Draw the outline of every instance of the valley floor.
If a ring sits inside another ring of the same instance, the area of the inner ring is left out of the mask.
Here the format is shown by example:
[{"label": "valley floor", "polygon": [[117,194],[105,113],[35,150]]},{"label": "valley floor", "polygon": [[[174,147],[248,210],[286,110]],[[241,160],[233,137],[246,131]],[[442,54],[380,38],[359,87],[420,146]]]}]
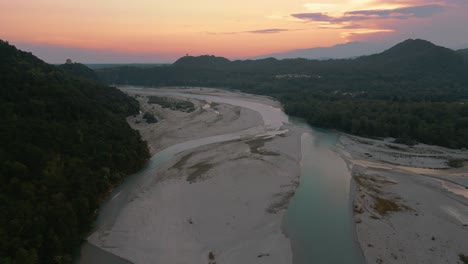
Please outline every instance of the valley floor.
[{"label": "valley floor", "polygon": [[460,168],[449,168],[447,164],[449,160],[468,160],[468,152],[420,144],[411,147],[386,141],[368,139],[346,135],[340,137],[342,156],[347,162],[353,175],[355,186],[355,193],[353,206],[358,239],[368,263],[462,263],[459,255],[468,255],[468,176],[468,169],[466,165]]},{"label": "valley floor", "polygon": [[[125,92],[134,97],[140,102],[142,114],[127,118],[128,122],[148,142],[152,155],[174,145],[196,139],[235,133],[242,134],[240,138],[219,143],[213,143],[183,151],[153,171],[148,183],[134,193],[110,228],[98,230],[87,241],[98,247],[134,263],[274,263],[293,263],[290,240],[283,234],[282,225],[286,209],[299,183],[302,129],[288,124],[276,128],[268,127],[264,116],[254,110],[230,104],[163,94],[159,90],[119,87]],[[368,263],[462,263],[459,256],[468,254],[468,167],[448,168],[448,160],[468,160],[468,152],[420,144],[412,147],[393,143],[389,140],[374,140],[342,134],[337,150],[346,162],[353,176],[353,212],[358,240]],[[280,103],[269,98],[206,88],[170,89],[172,91],[238,99],[270,105],[272,109],[280,107]],[[171,110],[148,102],[148,97],[154,95],[189,101],[195,105],[195,111],[189,113]],[[159,123],[149,124],[143,119],[144,113],[151,113],[158,119]],[[265,135],[273,131],[271,136]]]},{"label": "valley floor", "polygon": [[[156,95],[150,90],[135,90],[120,88],[137,99],[141,105],[143,114],[128,118],[129,124],[140,132],[142,136],[148,143],[153,154],[169,146],[198,138],[246,131],[240,139],[206,145],[185,151],[157,169],[150,184],[135,194],[135,198],[124,207],[112,227],[106,230],[99,230],[90,236],[88,242],[134,263],[279,263],[292,263],[292,253],[289,239],[282,232],[282,222],[286,208],[297,186],[300,170],[301,148],[301,133],[292,126],[284,125],[275,136],[257,136],[268,131],[259,113],[249,109],[228,104],[169,96],[173,98],[194,102],[196,110],[190,113],[170,110],[148,102],[148,95]],[[241,94],[203,88],[183,91],[250,100],[280,108],[279,103],[265,97],[245,97]],[[160,122],[148,125],[143,118],[144,112],[151,112]]]}]

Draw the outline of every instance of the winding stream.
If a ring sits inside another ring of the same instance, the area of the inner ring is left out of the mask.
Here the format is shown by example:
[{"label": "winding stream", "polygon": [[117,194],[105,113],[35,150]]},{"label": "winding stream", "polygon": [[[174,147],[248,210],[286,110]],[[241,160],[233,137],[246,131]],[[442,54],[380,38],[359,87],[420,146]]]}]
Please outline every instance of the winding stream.
[{"label": "winding stream", "polygon": [[[302,135],[302,170],[301,183],[290,205],[286,216],[284,228],[291,241],[294,254],[294,263],[298,264],[325,263],[364,263],[362,256],[355,240],[349,196],[350,175],[343,160],[332,150],[337,141],[337,135],[330,132],[320,132],[295,119],[293,123],[304,128],[306,132]],[[151,158],[146,167],[136,174],[130,177],[114,191],[102,205],[95,226],[95,231],[104,231],[110,229],[121,211],[128,203],[149,186],[154,177],[154,172],[158,166],[171,159],[180,152],[208,144],[238,139],[248,136],[281,134],[281,124],[289,122],[288,116],[278,108],[263,104],[235,98],[226,98],[217,96],[186,94],[166,91],[167,94],[195,98],[213,102],[224,103],[244,107],[258,112],[262,115],[264,126],[256,127],[235,133],[193,140],[174,145],[159,152]],[[80,264],[92,264],[96,263],[109,264],[126,264],[130,263],[86,242],[81,251]]]}]

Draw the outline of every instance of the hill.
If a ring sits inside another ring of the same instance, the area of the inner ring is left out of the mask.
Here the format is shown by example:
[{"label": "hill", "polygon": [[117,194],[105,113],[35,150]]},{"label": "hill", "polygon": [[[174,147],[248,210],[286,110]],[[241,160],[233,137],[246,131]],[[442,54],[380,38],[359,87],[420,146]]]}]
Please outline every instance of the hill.
[{"label": "hill", "polygon": [[0,263],[72,263],[72,254],[80,245],[84,236],[89,230],[100,201],[108,190],[129,174],[138,170],[146,161],[149,155],[146,144],[142,142],[138,133],[130,128],[126,122],[126,116],[137,113],[139,109],[138,103],[118,90],[81,78],[76,78],[54,66],[46,64],[29,53],[23,52],[3,41],[0,41],[0,139]]},{"label": "hill", "polygon": [[99,82],[100,80],[98,76],[93,70],[82,64],[78,63],[72,63],[70,64],[63,64],[58,66],[58,67],[66,72],[75,76],[78,77],[95,81],[95,82]]},{"label": "hill", "polygon": [[369,69],[396,73],[397,71],[399,76],[411,76],[414,78],[419,78],[422,76],[431,76],[438,79],[445,78],[457,78],[463,73],[466,65],[460,55],[450,49],[434,45],[430,42],[418,39],[409,39],[381,53],[365,57],[359,59],[359,62],[367,64]]},{"label": "hill", "polygon": [[211,68],[222,67],[227,65],[231,62],[227,59],[222,57],[218,57],[211,55],[204,55],[202,56],[195,57],[191,56],[185,56],[177,60],[173,65],[177,67],[188,67],[207,68]]}]

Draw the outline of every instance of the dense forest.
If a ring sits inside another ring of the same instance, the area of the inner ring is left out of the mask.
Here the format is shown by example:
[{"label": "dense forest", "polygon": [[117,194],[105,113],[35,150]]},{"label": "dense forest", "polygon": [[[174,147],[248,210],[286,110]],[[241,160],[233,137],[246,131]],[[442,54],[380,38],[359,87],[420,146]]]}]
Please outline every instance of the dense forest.
[{"label": "dense forest", "polygon": [[28,53],[20,51],[6,42],[0,40],[0,135],[0,264],[71,263],[73,254],[77,251],[84,237],[91,227],[99,203],[111,187],[121,181],[127,175],[140,169],[149,157],[147,146],[141,139],[138,132],[131,129],[126,122],[126,117],[138,112],[139,104],[115,88],[107,87],[81,77],[75,77],[72,70],[47,64]]},{"label": "dense forest", "polygon": [[67,64],[63,64],[58,66],[59,68],[72,75],[76,77],[80,77],[82,78],[99,82],[100,80],[97,74],[93,70],[82,64],[78,63],[71,63]]},{"label": "dense forest", "polygon": [[423,40],[407,40],[382,53],[353,59],[329,60],[322,61],[301,59],[277,60],[273,58],[258,60],[232,61],[215,56],[183,57],[172,65],[148,68],[122,67],[98,70],[101,79],[108,83],[154,86],[201,86],[231,88],[246,92],[273,96],[282,102],[288,114],[304,118],[314,126],[337,129],[353,134],[372,137],[393,137],[402,139],[409,143],[416,141],[455,148],[468,147],[468,61],[463,50],[458,52],[438,46]]}]

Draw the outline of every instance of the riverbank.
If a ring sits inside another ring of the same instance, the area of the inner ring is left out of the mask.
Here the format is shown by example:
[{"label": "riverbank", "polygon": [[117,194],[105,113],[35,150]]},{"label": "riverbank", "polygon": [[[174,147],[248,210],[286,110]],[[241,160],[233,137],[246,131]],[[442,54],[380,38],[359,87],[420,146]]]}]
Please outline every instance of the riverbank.
[{"label": "riverbank", "polygon": [[[301,147],[301,131],[294,126],[286,124],[278,126],[265,114],[279,108],[281,104],[266,97],[254,97],[236,93],[204,88],[176,90],[171,91],[207,96],[210,100],[198,99],[168,94],[162,94],[155,90],[119,87],[141,103],[142,114],[131,117],[127,120],[133,128],[137,129],[148,143],[153,153],[182,142],[234,133],[239,136],[227,141],[207,144],[180,152],[173,158],[157,167],[133,194],[110,225],[96,231],[88,240],[92,244],[134,263],[292,263],[291,243],[281,230],[285,210],[297,187],[300,173]],[[174,111],[148,102],[149,95],[165,96],[179,100],[187,100],[195,104],[195,112]],[[236,98],[266,105],[271,108],[261,112],[234,104]],[[144,113],[151,113],[158,119],[158,123],[148,125],[143,118]],[[216,103],[216,97],[224,99]],[[119,192],[111,199],[119,197]],[[233,100],[231,104],[223,102]]]},{"label": "riverbank", "polygon": [[368,263],[461,263],[459,255],[468,255],[468,207],[468,168],[465,163],[461,168],[450,168],[448,164],[454,161],[468,160],[468,152],[421,144],[412,147],[393,143],[389,140],[376,140],[346,135],[341,135],[339,150],[351,170],[356,188],[353,205],[357,236]]},{"label": "riverbank", "polygon": [[[258,112],[242,107],[227,104],[217,103],[185,97],[164,95],[156,90],[148,89],[131,89],[134,87],[120,87],[121,90],[132,96],[139,101],[142,114],[130,117],[127,120],[132,128],[139,131],[143,139],[148,143],[152,155],[160,150],[178,143],[190,140],[212,136],[233,133],[262,125],[262,117]],[[167,97],[172,98],[177,100],[188,101],[194,104],[195,108],[194,112],[185,112],[168,109],[156,104],[147,103],[150,96]],[[206,88],[190,89],[172,88],[166,90],[173,92],[180,92],[192,94],[204,94],[236,98],[242,95],[229,92],[222,92],[215,89]],[[148,124],[143,117],[145,113],[150,113],[158,119],[157,123]],[[265,99],[260,102],[270,105],[278,105],[275,101]]]}]

